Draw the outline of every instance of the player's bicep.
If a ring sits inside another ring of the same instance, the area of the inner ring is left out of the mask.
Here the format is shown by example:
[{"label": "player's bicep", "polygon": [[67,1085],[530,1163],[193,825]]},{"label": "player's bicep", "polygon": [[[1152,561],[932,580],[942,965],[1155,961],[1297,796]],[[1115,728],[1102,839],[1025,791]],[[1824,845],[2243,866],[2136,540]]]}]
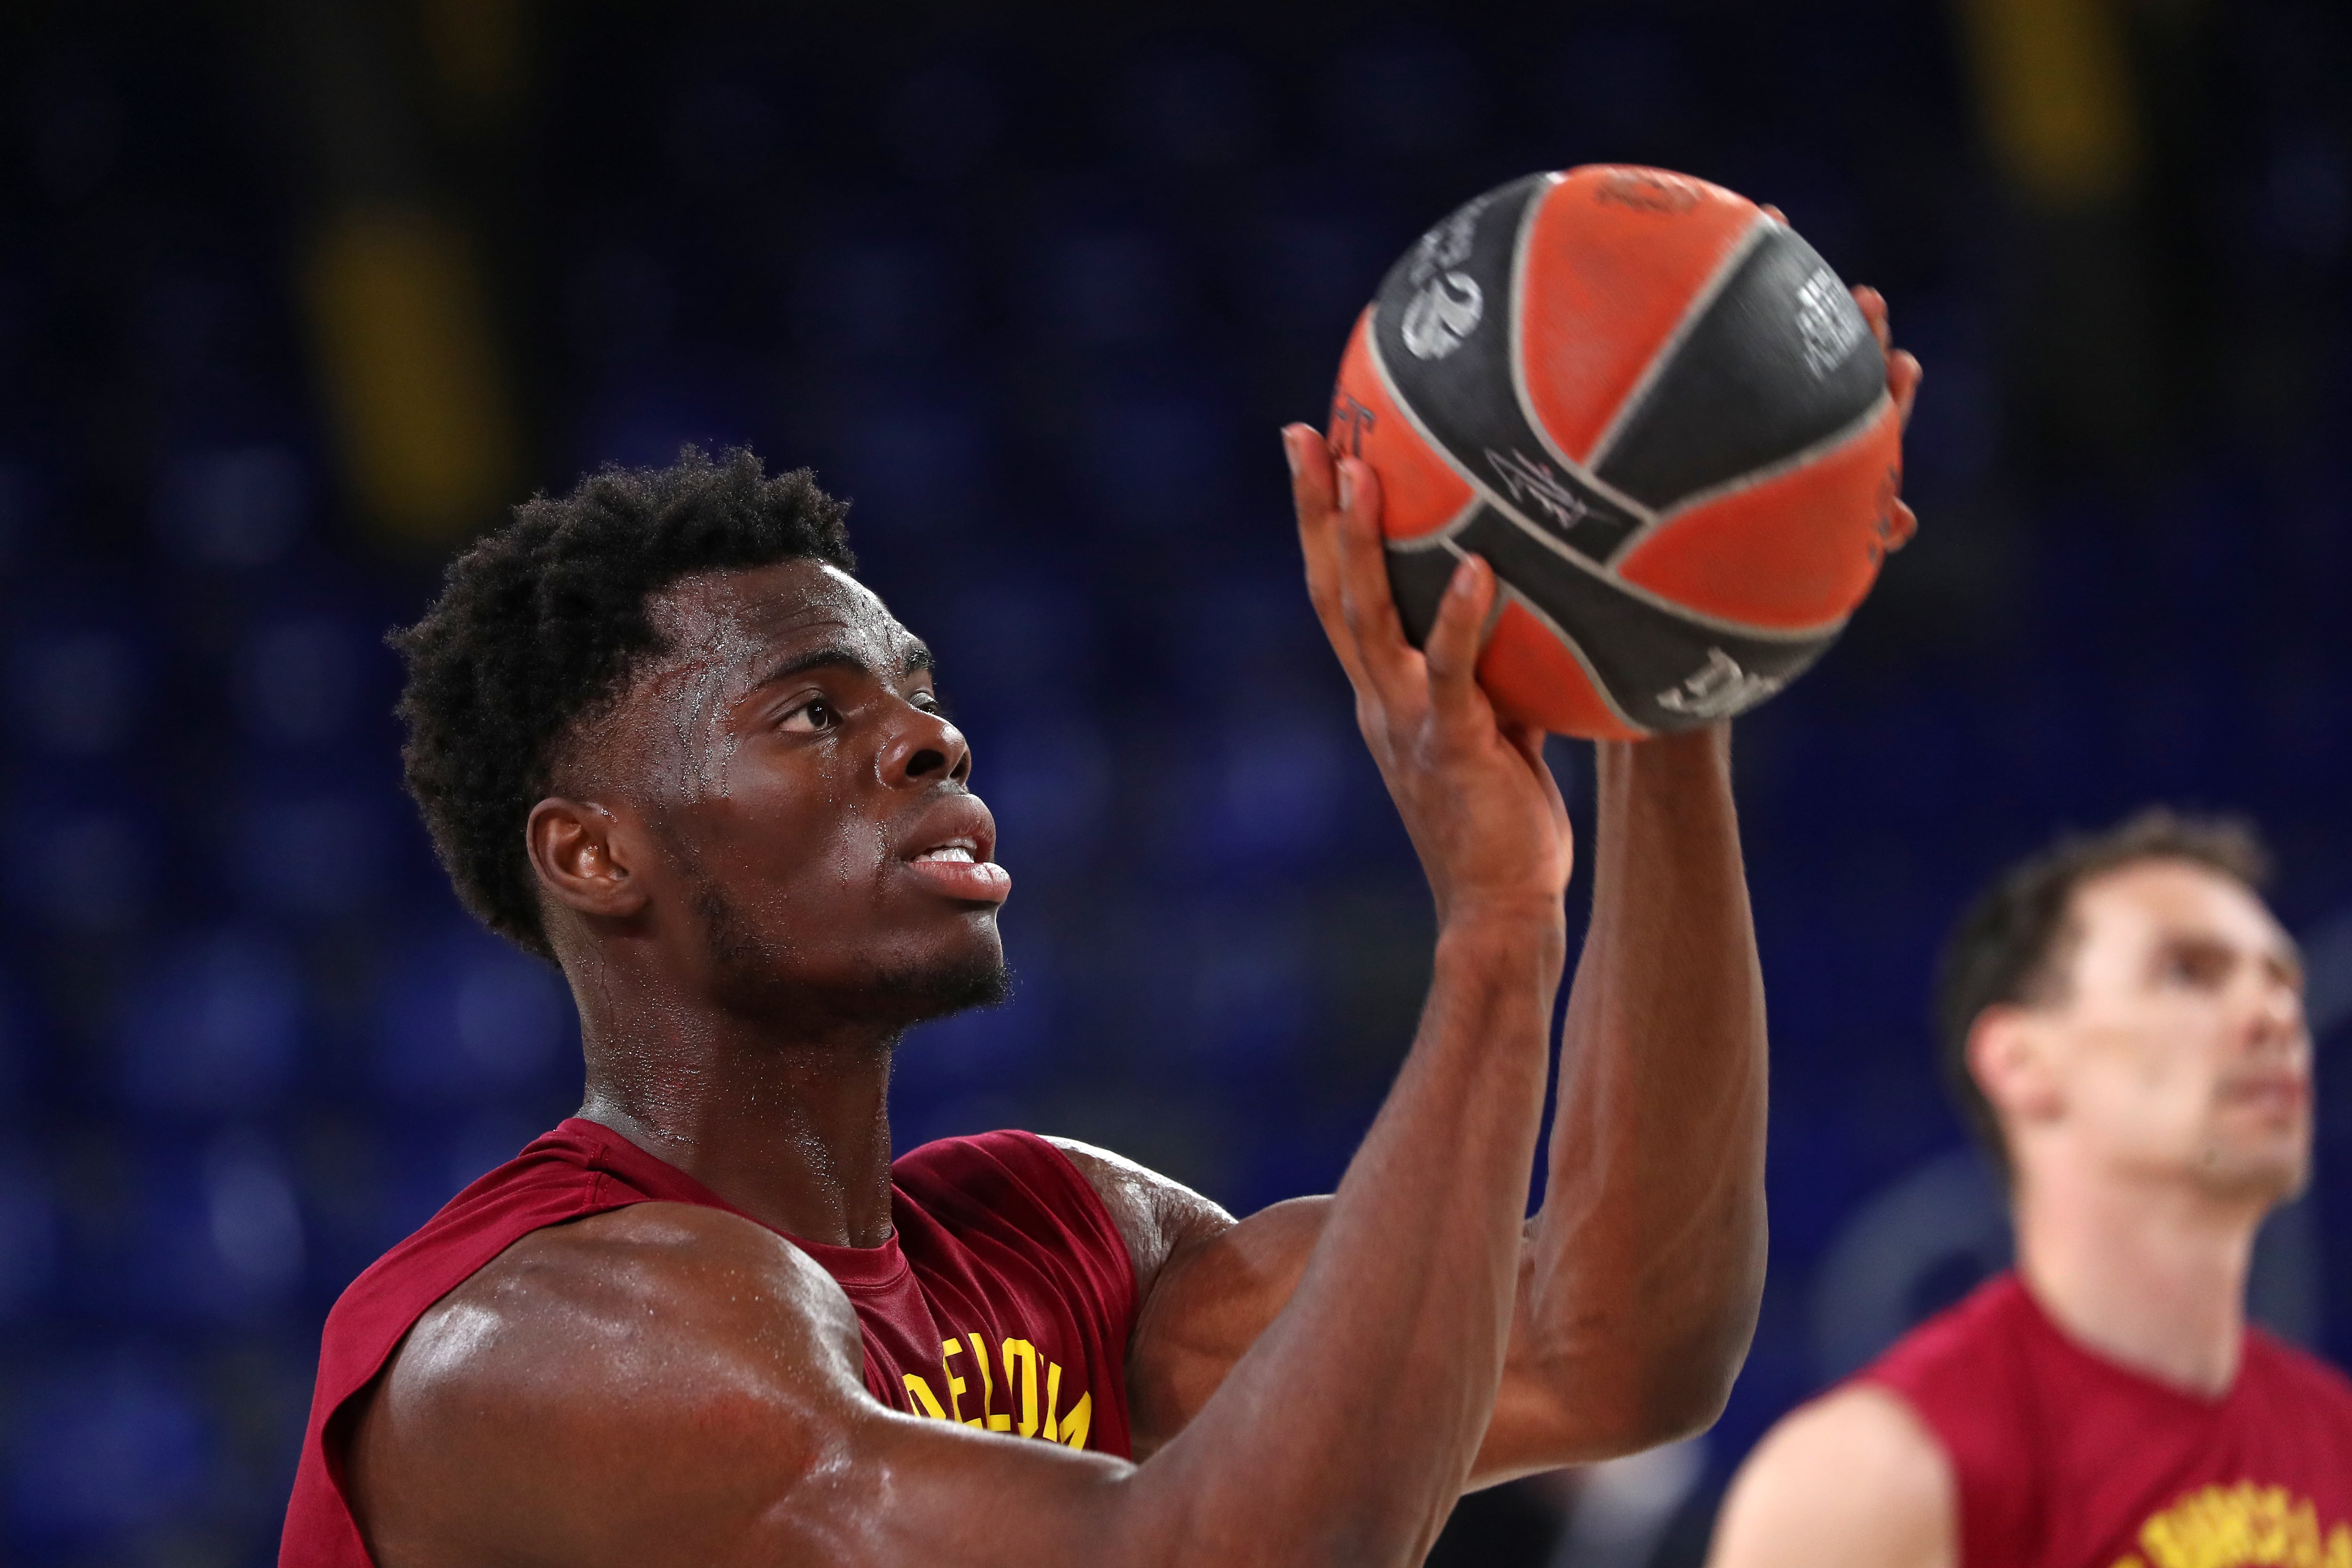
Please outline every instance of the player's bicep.
[{"label": "player's bicep", "polygon": [[[1130,1416],[1138,1458],[1147,1458],[1187,1426],[1291,1299],[1321,1236],[1333,1199],[1320,1194],[1280,1202],[1244,1219],[1202,1226],[1169,1257],[1144,1303],[1129,1353]],[[1515,1312],[1511,1349],[1492,1422],[1471,1478],[1474,1489],[1593,1456],[1562,1447],[1561,1432],[1574,1426],[1559,1392],[1527,1364],[1524,1289],[1520,1310]]]},{"label": "player's bicep", "polygon": [[1172,1250],[1143,1301],[1130,1346],[1128,1382],[1136,1455],[1146,1458],[1183,1429],[1286,1305],[1319,1237],[1331,1199],[1318,1196],[1288,1200],[1244,1219],[1202,1226]]},{"label": "player's bicep", "polygon": [[[1215,1210],[1216,1224],[1201,1224],[1166,1259],[1146,1298],[1130,1350],[1128,1379],[1136,1456],[1146,1458],[1184,1428],[1287,1303],[1322,1233],[1332,1199],[1312,1195],[1278,1204],[1235,1223]],[[1556,1368],[1541,1360],[1530,1315],[1531,1254],[1524,1260],[1504,1373],[1490,1423],[1468,1481],[1473,1489],[1563,1466],[1619,1456],[1627,1447],[1596,1425]]]},{"label": "player's bicep", "polygon": [[1948,1461],[1939,1445],[1899,1396],[1866,1384],[1843,1389],[1789,1416],[1769,1433],[1736,1477],[1718,1519],[1709,1560],[1710,1568],[1951,1568],[1957,1560],[1956,1489]]},{"label": "player's bicep", "polygon": [[864,1392],[855,1316],[828,1279],[796,1250],[731,1216],[649,1205],[522,1242],[422,1320],[361,1418],[350,1449],[351,1495],[373,1554],[381,1565],[538,1563],[655,1568],[667,1563],[830,1562],[850,1568],[971,1568],[1103,1561],[1110,1510],[1131,1467],[1111,1458],[896,1415]]}]

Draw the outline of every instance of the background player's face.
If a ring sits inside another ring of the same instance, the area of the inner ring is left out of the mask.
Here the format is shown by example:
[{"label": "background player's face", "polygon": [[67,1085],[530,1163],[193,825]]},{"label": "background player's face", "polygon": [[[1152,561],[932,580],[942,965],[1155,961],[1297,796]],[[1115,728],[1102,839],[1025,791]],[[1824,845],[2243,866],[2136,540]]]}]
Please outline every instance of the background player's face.
[{"label": "background player's face", "polygon": [[2078,887],[2071,907],[2075,937],[2066,989],[2041,1019],[2056,1128],[2098,1163],[2124,1174],[2189,1180],[2210,1192],[2273,1200],[2300,1191],[2307,1176],[2312,1135],[2311,1043],[2302,1007],[2302,974],[2294,945],[2263,902],[2235,879],[2187,861],[2152,860],[2119,868]]},{"label": "background player's face", "polygon": [[790,561],[753,569],[695,574],[654,595],[647,609],[671,649],[643,667],[608,716],[586,726],[571,751],[585,778],[566,793],[614,799],[638,820],[654,851],[643,873],[673,965],[694,972],[721,1002],[754,1006],[769,1003],[902,1024],[1001,996],[1005,981],[995,912],[1003,894],[974,866],[916,858],[960,840],[974,863],[992,862],[996,829],[983,804],[966,788],[971,762],[964,738],[939,710],[928,651],[861,583],[819,562]]}]

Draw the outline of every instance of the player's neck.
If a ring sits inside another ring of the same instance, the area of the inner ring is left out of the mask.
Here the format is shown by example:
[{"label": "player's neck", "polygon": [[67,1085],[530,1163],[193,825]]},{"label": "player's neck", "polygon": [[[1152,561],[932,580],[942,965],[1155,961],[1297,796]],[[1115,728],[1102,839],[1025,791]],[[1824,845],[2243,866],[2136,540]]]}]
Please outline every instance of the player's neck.
[{"label": "player's neck", "polygon": [[574,986],[581,1008],[588,1089],[581,1112],[688,1173],[749,1215],[803,1239],[827,1245],[877,1246],[891,1233],[887,1091],[896,1030],[843,1020],[823,1029],[791,1031],[772,1018],[744,1016],[643,985]]},{"label": "player's neck", "polygon": [[2225,1394],[2235,1381],[2243,1346],[2245,1287],[2254,1237],[2265,1206],[2249,1200],[2225,1200],[2176,1184],[2124,1182],[2086,1173],[2042,1172],[2021,1190],[2016,1208],[2019,1268],[2041,1306],[2070,1336],[2107,1358],[2175,1386],[2210,1397]]}]

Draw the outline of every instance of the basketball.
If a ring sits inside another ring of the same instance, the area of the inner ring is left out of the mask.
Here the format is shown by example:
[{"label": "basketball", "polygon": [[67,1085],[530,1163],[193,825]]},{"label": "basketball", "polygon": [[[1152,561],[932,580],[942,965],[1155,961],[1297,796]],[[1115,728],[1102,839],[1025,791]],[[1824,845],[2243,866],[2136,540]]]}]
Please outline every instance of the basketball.
[{"label": "basketball", "polygon": [[1420,644],[1460,556],[1484,555],[1503,586],[1477,668],[1499,713],[1570,736],[1627,739],[1688,729],[1745,711],[1790,683],[1832,643],[1908,525],[1897,506],[1900,420],[1872,331],[1843,283],[1794,230],[1736,193],[1688,176],[1640,167],[1594,166],[1528,176],[1482,195],[1444,218],[1392,267],[1353,331],[1337,380],[1329,437],[1380,475],[1391,584],[1409,638]]}]

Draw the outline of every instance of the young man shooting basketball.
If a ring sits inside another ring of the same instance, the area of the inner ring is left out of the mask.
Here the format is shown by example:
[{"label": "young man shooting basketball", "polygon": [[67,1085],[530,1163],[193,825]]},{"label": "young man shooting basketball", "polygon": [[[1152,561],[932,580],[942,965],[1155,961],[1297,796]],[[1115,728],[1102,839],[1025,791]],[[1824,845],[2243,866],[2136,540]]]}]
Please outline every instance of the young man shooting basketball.
[{"label": "young man shooting basketball", "polygon": [[892,1046],[909,1025],[1003,994],[996,912],[1009,888],[963,738],[939,710],[929,653],[850,573],[839,510],[801,473],[770,479],[749,454],[592,478],[567,500],[535,501],[454,567],[441,601],[407,634],[410,781],[461,895],[490,926],[562,966],[579,1005],[588,1075],[582,1113],[485,1178],[356,1282],[331,1316],[281,1557],[289,1565],[829,1563],[860,1565],[1375,1564],[1419,1562],[1464,1488],[1658,1443],[1714,1418],[1752,1331],[1763,1263],[1764,1023],[1722,729],[1600,752],[1594,912],[1569,1007],[1544,1212],[1522,1218],[1545,1089],[1572,844],[1538,733],[1499,725],[1472,674],[1494,576],[1466,562],[1422,653],[1405,644],[1382,565],[1377,480],[1302,426],[1285,431],[1312,601],[1355,688],[1359,721],[1429,876],[1440,925],[1428,1001],[1398,1081],[1337,1191],[1243,1219],[1111,1153],[1013,1132],[947,1140],[892,1163],[886,1100]]},{"label": "young man shooting basketball", "polygon": [[1950,1072],[1965,1109],[2011,1179],[2019,1266],[1915,1332],[1853,1382],[1788,1417],[1761,1444],[1733,1485],[1716,1537],[1716,1568],[2227,1568],[2252,1563],[2352,1568],[2352,1385],[2319,1363],[2246,1327],[2242,1298],[2255,1232],[2267,1213],[2305,1185],[2312,1143],[2311,1054],[2296,950],[2256,894],[2262,855],[2242,829],[2154,813],[2015,867],[1965,917],[1948,949],[1941,1011]]}]

